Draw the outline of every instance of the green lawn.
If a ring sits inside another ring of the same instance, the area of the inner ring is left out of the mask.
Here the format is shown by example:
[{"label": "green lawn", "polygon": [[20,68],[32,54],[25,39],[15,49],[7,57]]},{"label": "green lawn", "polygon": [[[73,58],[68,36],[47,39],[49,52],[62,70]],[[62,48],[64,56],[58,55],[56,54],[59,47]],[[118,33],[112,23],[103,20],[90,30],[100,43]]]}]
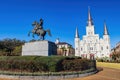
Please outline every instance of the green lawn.
[{"label": "green lawn", "polygon": [[106,67],[111,68],[120,69],[120,63],[111,63],[101,62],[97,62],[97,67]]}]

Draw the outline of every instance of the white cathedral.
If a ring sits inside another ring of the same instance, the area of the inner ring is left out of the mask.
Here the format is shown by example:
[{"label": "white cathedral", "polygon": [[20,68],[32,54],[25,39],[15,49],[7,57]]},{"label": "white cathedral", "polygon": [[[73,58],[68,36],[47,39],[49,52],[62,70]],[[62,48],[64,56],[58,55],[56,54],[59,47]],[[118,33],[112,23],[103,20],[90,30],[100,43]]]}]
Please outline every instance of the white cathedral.
[{"label": "white cathedral", "polygon": [[78,30],[76,27],[75,40],[75,56],[78,56],[86,58],[93,59],[95,58],[96,60],[96,58],[109,57],[111,49],[110,46],[110,39],[106,24],[105,22],[104,25],[104,29],[103,38],[101,38],[100,39],[99,34],[95,34],[94,26],[92,18],[90,13],[90,9],[88,9],[88,19],[86,29],[86,35],[83,36],[83,39],[80,39]]}]

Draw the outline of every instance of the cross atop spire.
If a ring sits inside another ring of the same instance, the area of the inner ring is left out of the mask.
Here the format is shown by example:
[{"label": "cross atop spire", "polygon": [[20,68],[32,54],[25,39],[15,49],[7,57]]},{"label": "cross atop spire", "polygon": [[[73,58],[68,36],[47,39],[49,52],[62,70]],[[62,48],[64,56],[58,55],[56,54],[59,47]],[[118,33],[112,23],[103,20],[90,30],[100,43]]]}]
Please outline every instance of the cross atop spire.
[{"label": "cross atop spire", "polygon": [[76,31],[75,38],[79,38],[78,28],[76,26]]},{"label": "cross atop spire", "polygon": [[90,7],[88,7],[88,18],[87,25],[89,26],[93,25],[93,21],[90,13]]},{"label": "cross atop spire", "polygon": [[104,35],[109,35],[106,24],[105,20],[104,23]]}]

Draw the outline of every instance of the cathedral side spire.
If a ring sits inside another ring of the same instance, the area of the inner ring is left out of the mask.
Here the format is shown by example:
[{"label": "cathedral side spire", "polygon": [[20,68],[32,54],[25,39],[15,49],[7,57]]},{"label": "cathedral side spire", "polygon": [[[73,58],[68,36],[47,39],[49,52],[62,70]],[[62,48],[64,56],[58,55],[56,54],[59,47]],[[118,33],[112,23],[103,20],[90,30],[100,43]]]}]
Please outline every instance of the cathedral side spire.
[{"label": "cathedral side spire", "polygon": [[89,26],[93,25],[93,22],[90,11],[90,8],[88,6],[88,18],[87,25]]},{"label": "cathedral side spire", "polygon": [[109,35],[106,24],[105,20],[104,23],[104,35]]},{"label": "cathedral side spire", "polygon": [[75,38],[79,38],[78,28],[76,26],[76,29]]}]

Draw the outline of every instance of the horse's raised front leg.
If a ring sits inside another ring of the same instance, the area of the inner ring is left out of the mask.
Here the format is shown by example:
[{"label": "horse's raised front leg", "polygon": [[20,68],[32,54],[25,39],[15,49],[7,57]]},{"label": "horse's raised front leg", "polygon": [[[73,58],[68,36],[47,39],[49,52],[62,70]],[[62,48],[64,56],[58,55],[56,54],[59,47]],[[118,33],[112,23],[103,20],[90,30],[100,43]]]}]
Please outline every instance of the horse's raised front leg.
[{"label": "horse's raised front leg", "polygon": [[33,39],[34,37],[34,32],[32,35]]},{"label": "horse's raised front leg", "polygon": [[43,35],[43,41],[45,39]]},{"label": "horse's raised front leg", "polygon": [[44,37],[42,36],[40,36],[40,40],[44,40]]},{"label": "horse's raised front leg", "polygon": [[31,32],[31,31],[29,31],[28,34],[29,37]]}]

